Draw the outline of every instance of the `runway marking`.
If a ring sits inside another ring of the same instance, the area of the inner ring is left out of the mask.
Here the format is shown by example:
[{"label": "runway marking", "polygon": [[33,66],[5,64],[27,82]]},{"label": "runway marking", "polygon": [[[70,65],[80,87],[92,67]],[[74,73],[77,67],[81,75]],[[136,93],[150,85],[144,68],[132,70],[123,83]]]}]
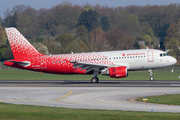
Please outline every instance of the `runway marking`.
[{"label": "runway marking", "polygon": [[17,101],[15,100],[8,100],[11,101]]},{"label": "runway marking", "polygon": [[70,91],[72,91],[67,94],[55,100],[55,101],[60,102],[58,100],[62,99],[63,98],[68,96],[69,95],[74,91],[70,90]]},{"label": "runway marking", "polygon": [[[61,99],[68,96],[69,95],[74,91],[70,90],[67,91],[71,91],[69,93],[55,100],[47,100],[42,102],[54,102],[57,101],[57,102],[61,102],[63,101],[59,101]],[[43,101],[41,100],[0,100],[1,102],[6,101],[11,101],[9,102],[13,101],[17,101],[15,102],[20,101],[30,101],[41,102]],[[38,87],[32,87],[35,88],[39,88],[48,89],[61,90],[65,90],[63,89],[52,88]],[[24,85],[23,87],[25,87]],[[31,86],[30,88],[32,88]],[[22,86],[21,85],[21,87],[22,87]]]}]

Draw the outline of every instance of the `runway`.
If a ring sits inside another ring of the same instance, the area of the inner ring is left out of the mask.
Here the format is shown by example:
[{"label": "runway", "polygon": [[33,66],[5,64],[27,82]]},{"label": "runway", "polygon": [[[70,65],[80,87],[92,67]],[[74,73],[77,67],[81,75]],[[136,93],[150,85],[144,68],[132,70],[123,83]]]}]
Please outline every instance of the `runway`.
[{"label": "runway", "polygon": [[91,83],[89,79],[89,81],[87,80],[0,80],[0,87],[180,87],[180,81],[135,81],[131,81],[111,80],[100,80],[99,83]]},{"label": "runway", "polygon": [[[60,85],[56,88],[54,84],[57,84],[57,81],[33,81],[33,83],[29,81],[0,81],[0,102],[18,104],[32,105],[58,107],[74,108],[97,109],[115,110],[136,111],[144,111],[151,112],[152,109],[154,113],[155,112],[180,112],[180,107],[171,105],[164,105],[145,103],[140,103],[135,101],[134,102],[132,98],[144,97],[145,95],[148,99],[148,96],[158,95],[171,94],[180,94],[180,87],[176,86],[180,84],[179,81],[155,81],[158,85],[150,83],[149,87],[143,87],[144,83],[147,86],[149,81],[120,81],[117,84],[116,81],[103,81],[99,83],[95,84],[87,83],[83,83],[86,81],[75,81],[76,84],[71,83],[71,87],[67,87],[67,84],[61,84],[65,82],[61,81],[58,85]],[[108,82],[110,82],[110,87],[103,87],[108,85]],[[122,85],[133,86],[131,87],[127,87]],[[91,87],[91,85],[95,85],[95,87]],[[38,86],[34,85],[38,83]],[[43,87],[47,85],[49,87]],[[82,87],[76,87],[80,85]],[[139,86],[138,88],[138,84],[140,84]]]}]

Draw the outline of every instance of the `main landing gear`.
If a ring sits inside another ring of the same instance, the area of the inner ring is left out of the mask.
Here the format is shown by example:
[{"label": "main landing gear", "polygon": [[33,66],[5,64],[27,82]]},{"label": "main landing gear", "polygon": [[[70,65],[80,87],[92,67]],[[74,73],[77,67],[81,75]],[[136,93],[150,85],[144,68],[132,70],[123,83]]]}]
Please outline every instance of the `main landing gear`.
[{"label": "main landing gear", "polygon": [[98,71],[94,71],[93,74],[93,78],[91,79],[91,83],[98,83],[99,79],[98,79],[97,75],[99,75],[99,72]]},{"label": "main landing gear", "polygon": [[94,77],[91,79],[91,83],[98,83],[99,80],[98,77]]},{"label": "main landing gear", "polygon": [[154,79],[155,78],[151,75],[153,74],[151,68],[149,71],[150,77],[150,81],[153,81]]}]

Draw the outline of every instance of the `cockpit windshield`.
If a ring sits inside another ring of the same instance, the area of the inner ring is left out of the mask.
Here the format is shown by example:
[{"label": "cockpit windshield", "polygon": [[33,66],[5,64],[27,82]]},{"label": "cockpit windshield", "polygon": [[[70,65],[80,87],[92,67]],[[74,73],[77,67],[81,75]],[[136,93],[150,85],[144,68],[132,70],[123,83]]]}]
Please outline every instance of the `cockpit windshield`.
[{"label": "cockpit windshield", "polygon": [[166,53],[161,53],[160,56],[161,57],[166,56],[170,56]]}]

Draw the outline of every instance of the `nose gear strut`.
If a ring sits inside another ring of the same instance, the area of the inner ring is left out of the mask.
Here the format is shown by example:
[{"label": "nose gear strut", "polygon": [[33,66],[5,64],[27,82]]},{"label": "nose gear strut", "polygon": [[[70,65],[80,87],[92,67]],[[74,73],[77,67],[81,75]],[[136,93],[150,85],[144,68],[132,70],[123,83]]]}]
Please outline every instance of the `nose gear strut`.
[{"label": "nose gear strut", "polygon": [[155,78],[151,75],[153,74],[151,69],[149,69],[150,79],[150,81],[153,81],[154,79]]}]

